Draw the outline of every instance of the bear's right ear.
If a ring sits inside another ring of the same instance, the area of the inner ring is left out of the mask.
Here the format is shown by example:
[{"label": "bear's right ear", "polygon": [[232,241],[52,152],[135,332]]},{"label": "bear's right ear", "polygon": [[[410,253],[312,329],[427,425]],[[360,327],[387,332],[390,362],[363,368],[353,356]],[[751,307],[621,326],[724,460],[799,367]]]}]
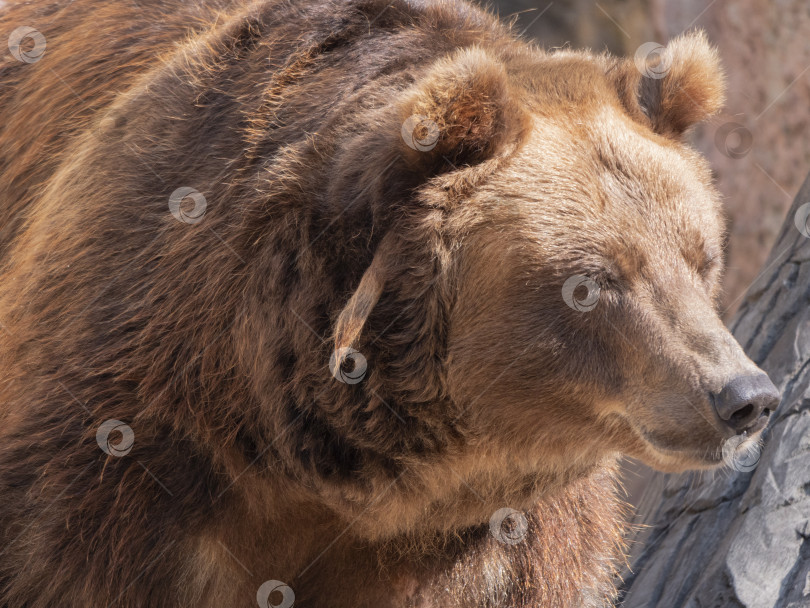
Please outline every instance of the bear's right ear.
[{"label": "bear's right ear", "polygon": [[668,137],[679,138],[692,126],[716,113],[723,106],[725,94],[725,79],[717,52],[710,44],[702,31],[693,31],[674,39],[664,48],[649,42],[638,49],[636,57],[617,62],[608,69],[608,76],[612,77],[624,106],[633,117],[650,127],[655,132]]}]

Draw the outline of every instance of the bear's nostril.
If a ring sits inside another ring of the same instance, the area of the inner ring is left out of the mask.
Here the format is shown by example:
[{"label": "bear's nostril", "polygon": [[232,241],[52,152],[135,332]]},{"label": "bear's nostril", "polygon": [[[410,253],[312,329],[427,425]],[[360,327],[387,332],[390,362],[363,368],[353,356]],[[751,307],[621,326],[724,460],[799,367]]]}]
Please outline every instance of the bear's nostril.
[{"label": "bear's nostril", "polygon": [[755,407],[751,404],[747,404],[746,406],[739,410],[733,413],[729,421],[730,424],[735,427],[739,426],[740,422],[746,420],[750,419],[752,413]]},{"label": "bear's nostril", "polygon": [[724,421],[731,430],[738,434],[749,431],[754,432],[761,430],[765,425],[772,409],[778,405],[780,397],[779,393],[765,373],[749,376],[741,376],[733,379],[717,394],[713,396],[713,403],[715,411],[720,419]]}]

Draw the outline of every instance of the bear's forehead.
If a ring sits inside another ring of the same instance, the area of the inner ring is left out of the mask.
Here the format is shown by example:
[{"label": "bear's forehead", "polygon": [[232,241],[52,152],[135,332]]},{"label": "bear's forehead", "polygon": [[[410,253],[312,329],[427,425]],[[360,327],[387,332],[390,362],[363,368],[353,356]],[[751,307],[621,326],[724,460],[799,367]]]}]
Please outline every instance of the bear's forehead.
[{"label": "bear's forehead", "polygon": [[591,258],[596,266],[625,255],[627,251],[644,251],[643,258],[668,260],[683,259],[691,266],[699,266],[708,255],[719,255],[722,226],[718,196],[711,184],[709,171],[704,161],[689,147],[648,132],[611,106],[574,117],[570,111],[556,116],[535,116],[533,129],[523,148],[509,165],[488,184],[482,198],[486,219],[507,225],[516,241],[533,243],[544,256],[553,254],[556,244],[565,243],[560,255],[569,256],[573,250],[582,258]]},{"label": "bear's forehead", "polygon": [[632,120],[610,104],[577,115],[574,107],[557,116],[535,116],[531,133],[526,144],[511,168],[512,178],[521,173],[519,181],[547,202],[559,199],[560,204],[579,202],[583,214],[588,215],[595,209],[605,214],[626,212],[632,208],[652,218],[688,223],[694,220],[703,223],[717,217],[719,206],[718,196],[711,183],[711,174],[705,161],[686,144],[657,135]]}]

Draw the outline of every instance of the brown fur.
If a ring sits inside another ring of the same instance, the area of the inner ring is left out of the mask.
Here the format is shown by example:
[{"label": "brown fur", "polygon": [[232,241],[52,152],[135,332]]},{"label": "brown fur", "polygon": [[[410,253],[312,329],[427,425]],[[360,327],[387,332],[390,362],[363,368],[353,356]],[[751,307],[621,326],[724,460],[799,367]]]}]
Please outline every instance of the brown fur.
[{"label": "brown fur", "polygon": [[[652,84],[629,61],[581,52],[546,53],[517,39],[492,16],[460,0],[383,0],[216,2],[80,0],[15,4],[0,14],[0,33],[30,24],[47,37],[47,53],[35,64],[0,58],[0,556],[0,607],[105,606],[252,606],[263,581],[280,580],[294,589],[297,607],[450,607],[609,606],[620,552],[622,521],[614,464],[622,451],[664,469],[715,465],[722,440],[705,393],[752,366],[714,313],[721,232],[719,205],[704,162],[677,138],[722,103],[722,81],[714,52],[698,34],[671,43],[672,73]],[[598,308],[575,312],[560,297],[564,279],[580,272],[603,286]],[[136,441],[126,457],[109,456],[95,443],[98,425],[113,418],[131,425]],[[518,544],[501,543],[489,531],[490,516],[503,506],[525,511],[528,535]],[[182,223],[169,213],[168,198],[178,187],[195,187],[208,202],[202,222]],[[351,346],[369,361],[363,382],[342,384],[329,372],[330,355]],[[439,127],[435,148],[415,151],[402,140],[401,125],[416,114]]]}]

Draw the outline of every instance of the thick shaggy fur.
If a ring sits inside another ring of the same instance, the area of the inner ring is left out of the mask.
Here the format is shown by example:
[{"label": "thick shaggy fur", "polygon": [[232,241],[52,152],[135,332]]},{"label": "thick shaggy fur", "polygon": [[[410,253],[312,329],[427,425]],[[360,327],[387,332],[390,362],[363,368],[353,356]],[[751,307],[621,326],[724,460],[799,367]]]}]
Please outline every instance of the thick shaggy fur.
[{"label": "thick shaggy fur", "polygon": [[[721,436],[694,412],[710,412],[704,392],[748,365],[713,311],[722,229],[706,166],[678,137],[722,103],[722,81],[714,53],[699,34],[673,42],[667,78],[646,81],[631,61],[568,51],[549,55],[517,39],[495,17],[459,0],[223,1],[79,0],[12,4],[0,13],[0,33],[31,25],[44,34],[48,50],[35,64],[0,58],[0,607],[9,608],[112,606],[250,607],[266,579],[289,584],[300,607],[602,607],[611,604],[622,529],[614,462],[621,451],[668,469],[712,465]],[[603,287],[598,309],[584,313],[568,308],[560,294],[563,280],[575,273],[594,275]],[[95,432],[108,419],[124,421],[135,433],[131,453],[112,457],[99,448]],[[329,371],[330,356],[352,346],[368,360],[367,377],[355,385],[337,381]],[[488,520],[503,506],[526,512],[527,535],[515,545],[494,538]],[[196,188],[207,200],[202,220],[185,224],[169,213],[169,197],[180,187]],[[420,151],[405,144],[401,125],[416,114],[439,127],[435,148]]]}]

